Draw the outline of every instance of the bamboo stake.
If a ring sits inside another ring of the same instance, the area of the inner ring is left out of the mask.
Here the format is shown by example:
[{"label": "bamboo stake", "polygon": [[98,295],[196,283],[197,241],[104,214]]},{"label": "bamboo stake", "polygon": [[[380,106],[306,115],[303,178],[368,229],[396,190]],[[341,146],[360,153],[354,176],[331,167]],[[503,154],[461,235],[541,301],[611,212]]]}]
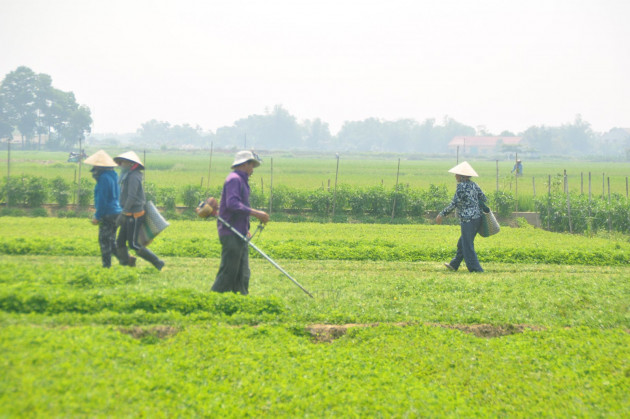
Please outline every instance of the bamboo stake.
[{"label": "bamboo stake", "polygon": [[611,201],[610,182],[610,177],[607,178],[608,188],[608,227],[610,233],[612,230],[611,210]]},{"label": "bamboo stake", "polygon": [[209,161],[209,165],[207,181],[207,189],[209,192],[210,187],[211,169],[212,164],[213,146],[213,142],[211,142],[210,154]]},{"label": "bamboo stake", "polygon": [[533,196],[534,199],[536,196],[536,192],[535,177],[532,177]]},{"label": "bamboo stake", "polygon": [[400,157],[398,160],[398,165],[396,181],[394,196],[392,214],[391,218],[392,220],[394,219],[396,204],[396,200],[398,192],[399,175],[400,165]]},{"label": "bamboo stake", "polygon": [[499,162],[500,161],[496,160],[496,190],[498,193],[499,189]]},{"label": "bamboo stake", "polygon": [[568,191],[568,181],[566,173],[566,169],[565,172],[565,185],[567,185],[567,191],[566,195],[567,201],[567,208],[568,214],[569,228],[571,235],[573,232],[572,223],[571,210],[570,199],[570,195]]},{"label": "bamboo stake", "polygon": [[336,201],[337,183],[338,179],[339,161],[339,155],[340,154],[336,153],[336,161],[337,159],[336,167],[336,171],[334,189],[333,198],[333,202],[332,217],[334,220],[336,205]]},{"label": "bamboo stake", "polygon": [[591,213],[592,196],[593,196],[591,188],[592,188],[591,181],[591,172],[588,172],[588,214],[589,218],[592,214]]},{"label": "bamboo stake", "polygon": [[272,211],[273,193],[273,159],[271,156],[270,161],[270,183],[269,187],[270,191],[269,204],[269,213],[270,215]]},{"label": "bamboo stake", "polygon": [[549,231],[550,227],[550,222],[551,202],[551,175],[548,175],[548,203],[547,222],[547,228]]}]

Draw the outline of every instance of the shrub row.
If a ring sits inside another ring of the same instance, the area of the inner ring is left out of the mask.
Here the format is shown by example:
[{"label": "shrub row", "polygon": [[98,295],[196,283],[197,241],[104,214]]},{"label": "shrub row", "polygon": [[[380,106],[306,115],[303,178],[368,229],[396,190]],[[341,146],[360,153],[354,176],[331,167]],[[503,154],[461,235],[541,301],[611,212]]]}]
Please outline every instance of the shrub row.
[{"label": "shrub row", "polygon": [[586,195],[572,193],[567,197],[565,193],[556,192],[535,200],[537,211],[540,215],[543,227],[552,231],[582,233],[590,234],[600,230],[608,230],[626,233],[630,233],[630,204],[626,198],[619,194],[611,194],[610,201],[599,198],[591,199]]},{"label": "shrub row", "polygon": [[[256,185],[252,185],[251,205],[258,208],[271,208],[275,211],[309,211],[315,215],[326,216],[332,214],[333,210],[340,212],[346,211],[354,215],[423,217],[426,211],[439,211],[450,202],[451,196],[446,187],[432,185],[426,190],[416,190],[404,185],[389,189],[382,186],[354,187],[347,185],[339,185],[337,189],[320,188],[313,190],[296,189],[280,186],[264,193]],[[5,178],[2,188],[2,198],[8,205],[19,205],[29,207],[39,207],[45,203],[54,202],[61,206],[67,205],[79,189],[59,177],[50,180],[40,177],[28,176]],[[189,185],[180,190],[170,187],[161,188],[151,183],[146,183],[145,188],[146,198],[163,207],[165,211],[174,211],[177,203],[182,203],[189,208],[194,208],[203,199],[209,196],[220,197],[221,192],[220,187],[208,190],[196,185]],[[498,214],[508,214],[513,207],[514,198],[510,192],[496,192],[489,197]],[[92,201],[94,182],[86,178],[82,179],[78,202],[79,206],[88,206]]]}]

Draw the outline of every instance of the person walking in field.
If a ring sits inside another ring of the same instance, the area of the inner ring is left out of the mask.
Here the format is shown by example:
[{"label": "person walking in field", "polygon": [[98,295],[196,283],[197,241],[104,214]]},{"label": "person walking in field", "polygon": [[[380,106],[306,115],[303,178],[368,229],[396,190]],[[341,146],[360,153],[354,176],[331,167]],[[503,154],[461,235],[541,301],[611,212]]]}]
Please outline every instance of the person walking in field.
[{"label": "person walking in field", "polygon": [[[226,177],[221,195],[219,210],[219,216],[245,237],[250,237],[250,215],[258,218],[261,222],[266,224],[269,220],[269,215],[264,212],[251,208],[249,200],[250,194],[250,188],[248,181],[256,167],[260,166],[261,161],[257,155],[250,151],[240,151],[236,155],[231,167],[233,171]],[[249,287],[250,271],[248,259],[248,244],[218,220],[217,227],[222,249],[220,266],[211,290],[217,292],[233,292],[245,295],[249,293]]]},{"label": "person walking in field", "polygon": [[91,173],[96,182],[94,190],[94,205],[96,211],[91,220],[92,224],[99,226],[99,233],[98,238],[101,252],[102,266],[106,268],[110,268],[112,254],[116,248],[116,232],[117,228],[116,221],[122,210],[119,203],[119,193],[118,176],[114,168],[118,165],[104,150],[100,150],[83,160],[85,164],[92,165]]},{"label": "person walking in field", "polygon": [[166,263],[160,259],[150,250],[138,242],[141,227],[145,219],[145,206],[146,200],[142,181],[144,165],[134,151],[129,151],[114,158],[115,162],[120,166],[121,170],[120,185],[121,185],[120,202],[122,210],[119,220],[120,230],[116,241],[118,257],[121,265],[135,266],[135,258],[129,255],[127,244],[135,251],[136,255],[151,263],[155,268],[161,271]]},{"label": "person walking in field", "polygon": [[456,191],[450,204],[446,207],[436,216],[436,224],[442,224],[443,218],[456,208],[460,221],[461,234],[457,244],[457,251],[455,257],[449,262],[445,263],[445,266],[452,271],[457,271],[463,259],[469,271],[472,272],[484,272],[478,260],[474,245],[474,240],[480,227],[482,220],[481,206],[485,206],[487,199],[480,187],[469,179],[472,177],[478,177],[478,175],[469,163],[464,162],[449,170],[450,173],[454,173],[457,181]]},{"label": "person walking in field", "polygon": [[511,173],[515,173],[516,176],[519,177],[523,175],[523,168],[522,163],[520,159],[518,159],[515,164],[512,170],[511,169]]}]

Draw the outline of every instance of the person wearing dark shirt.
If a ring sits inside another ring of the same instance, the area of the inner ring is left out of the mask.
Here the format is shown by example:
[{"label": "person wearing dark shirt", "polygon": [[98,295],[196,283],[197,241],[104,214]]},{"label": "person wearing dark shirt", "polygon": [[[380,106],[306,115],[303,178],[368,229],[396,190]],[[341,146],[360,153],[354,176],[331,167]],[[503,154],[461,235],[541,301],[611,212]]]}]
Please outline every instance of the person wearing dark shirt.
[{"label": "person wearing dark shirt", "polygon": [[99,244],[101,252],[102,266],[106,268],[111,268],[111,258],[112,254],[116,248],[116,232],[117,228],[116,221],[122,210],[119,204],[119,193],[118,176],[114,169],[117,165],[113,159],[103,150],[100,150],[95,153],[84,160],[84,163],[94,166],[91,170],[92,176],[97,182],[94,189],[94,206],[96,211],[91,220],[92,224],[99,226]]},{"label": "person wearing dark shirt", "polygon": [[[249,237],[250,215],[258,218],[261,222],[266,224],[269,220],[269,214],[252,208],[249,201],[250,191],[248,180],[256,167],[260,166],[261,162],[257,155],[250,151],[239,151],[231,167],[233,171],[226,177],[221,196],[219,208],[219,216],[245,237]],[[248,257],[248,244],[233,232],[221,222],[217,221],[218,234],[222,247],[220,266],[211,291],[220,292],[233,292],[245,295],[249,294],[249,285],[250,271]]]},{"label": "person wearing dark shirt", "polygon": [[455,257],[449,262],[445,263],[445,266],[452,271],[457,271],[463,259],[469,271],[472,272],[484,272],[478,260],[474,245],[474,240],[482,221],[481,207],[487,200],[486,196],[478,185],[469,179],[473,176],[477,177],[478,175],[469,163],[464,162],[449,170],[450,173],[454,173],[457,181],[457,187],[453,198],[450,204],[440,212],[436,218],[436,223],[441,224],[444,217],[456,209],[460,220],[461,234],[457,244],[457,251]]},{"label": "person wearing dark shirt", "polygon": [[135,152],[129,151],[114,158],[115,162],[121,167],[120,183],[121,187],[120,202],[122,209],[119,223],[120,229],[116,243],[118,257],[121,265],[135,266],[135,258],[129,255],[127,244],[135,251],[136,255],[151,263],[160,272],[166,263],[146,247],[140,244],[138,240],[141,228],[145,220],[145,206],[146,200],[142,181],[144,166]]}]

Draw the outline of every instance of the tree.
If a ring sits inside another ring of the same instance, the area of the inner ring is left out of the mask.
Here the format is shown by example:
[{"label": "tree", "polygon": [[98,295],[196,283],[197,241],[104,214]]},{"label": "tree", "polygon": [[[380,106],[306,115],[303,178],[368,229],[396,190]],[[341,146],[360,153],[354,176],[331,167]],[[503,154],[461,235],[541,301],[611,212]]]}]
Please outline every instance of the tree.
[{"label": "tree", "polygon": [[52,86],[52,78],[46,74],[37,74],[27,67],[22,66],[7,75],[0,86],[0,123],[8,124],[12,129],[17,128],[21,135],[23,149],[36,134],[39,139],[38,144],[41,148],[41,136],[47,133],[49,137],[48,146],[52,147],[59,146],[72,147],[91,130],[92,118],[88,107],[78,105],[73,92],[66,92],[56,89]]},{"label": "tree", "polygon": [[22,137],[22,147],[25,148],[25,140],[32,138],[36,130],[37,118],[36,108],[37,106],[37,75],[28,67],[21,66],[14,71],[6,75],[0,86],[0,94],[6,107],[9,122],[18,129]]},{"label": "tree", "polygon": [[332,136],[330,132],[329,125],[318,118],[312,121],[310,120],[305,120],[301,125],[302,133],[301,135],[304,147],[308,149],[317,150],[329,149],[332,141]]}]

